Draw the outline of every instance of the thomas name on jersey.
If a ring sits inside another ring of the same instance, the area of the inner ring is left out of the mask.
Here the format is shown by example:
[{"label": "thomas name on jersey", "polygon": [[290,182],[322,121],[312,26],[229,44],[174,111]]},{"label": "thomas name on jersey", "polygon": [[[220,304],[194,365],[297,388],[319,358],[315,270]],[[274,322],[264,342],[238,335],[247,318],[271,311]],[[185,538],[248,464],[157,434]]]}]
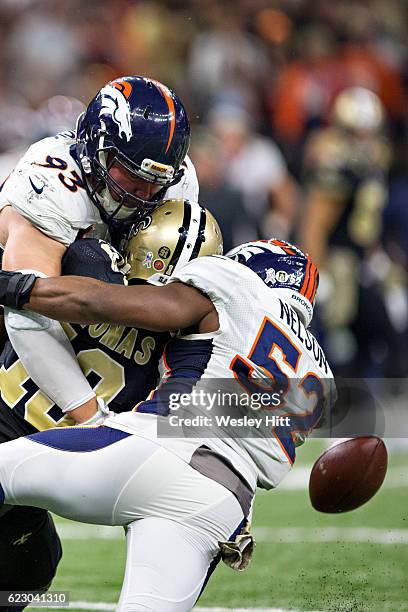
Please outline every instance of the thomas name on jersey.
[{"label": "thomas name on jersey", "polygon": [[131,359],[138,365],[142,366],[148,363],[156,347],[156,342],[155,338],[149,335],[144,335],[144,330],[105,323],[101,323],[89,326],[81,325],[72,325],[64,323],[63,326],[66,333],[72,343],[78,335],[78,328],[82,328],[89,337],[94,339],[98,339],[98,343],[120,355],[127,359]]}]

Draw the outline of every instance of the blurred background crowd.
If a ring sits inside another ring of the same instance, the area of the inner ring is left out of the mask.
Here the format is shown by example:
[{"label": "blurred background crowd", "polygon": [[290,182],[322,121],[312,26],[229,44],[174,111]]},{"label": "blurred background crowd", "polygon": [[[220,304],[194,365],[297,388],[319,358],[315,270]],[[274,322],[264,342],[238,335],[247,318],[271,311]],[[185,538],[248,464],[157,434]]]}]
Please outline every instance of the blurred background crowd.
[{"label": "blurred background crowd", "polygon": [[405,377],[408,367],[404,349],[408,338],[408,167],[407,163],[408,5],[404,0],[191,0],[64,0],[0,0],[0,179],[4,179],[29,143],[75,125],[75,118],[103,84],[119,75],[140,74],[155,78],[174,88],[187,107],[192,125],[191,155],[200,181],[200,201],[216,215],[222,227],[226,249],[246,240],[272,237],[295,240],[312,255],[322,272],[315,329],[338,375]]}]

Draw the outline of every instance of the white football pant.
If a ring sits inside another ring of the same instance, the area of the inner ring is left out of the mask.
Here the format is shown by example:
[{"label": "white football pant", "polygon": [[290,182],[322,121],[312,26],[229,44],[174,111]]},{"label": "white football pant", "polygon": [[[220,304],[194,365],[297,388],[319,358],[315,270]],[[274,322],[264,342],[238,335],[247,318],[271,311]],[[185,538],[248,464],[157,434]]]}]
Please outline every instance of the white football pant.
[{"label": "white football pant", "polygon": [[[244,519],[241,507],[234,495],[220,484],[204,476],[168,450],[148,439],[129,435],[123,439],[97,450],[77,451],[74,444],[71,449],[60,450],[27,438],[22,438],[0,445],[0,482],[5,504],[26,505],[44,508],[69,519],[96,524],[125,526],[127,534],[127,558],[124,582],[118,607],[119,612],[184,612],[192,609],[204,584],[209,567],[219,551],[218,541],[229,540]],[[62,436],[72,428],[61,430]]]}]

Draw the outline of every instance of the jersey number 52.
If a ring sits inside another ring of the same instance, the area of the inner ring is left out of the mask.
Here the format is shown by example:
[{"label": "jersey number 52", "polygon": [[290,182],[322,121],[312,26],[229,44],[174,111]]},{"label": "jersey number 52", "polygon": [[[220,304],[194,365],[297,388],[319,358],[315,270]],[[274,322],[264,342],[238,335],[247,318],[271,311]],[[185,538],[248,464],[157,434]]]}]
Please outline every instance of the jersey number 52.
[{"label": "jersey number 52", "polygon": [[[281,329],[269,318],[265,317],[260,327],[249,354],[246,358],[236,355],[229,366],[235,377],[249,394],[272,393],[280,392],[280,403],[276,408],[281,416],[290,416],[290,425],[274,427],[273,431],[289,460],[293,462],[295,458],[295,445],[297,437],[301,434],[308,433],[319,421],[323,413],[325,405],[325,391],[322,381],[315,372],[307,372],[301,379],[297,377],[301,352],[285,332]],[[292,403],[289,396],[294,383],[308,399],[313,394],[315,398],[314,408],[303,411],[301,405],[297,405],[294,410],[289,409]],[[281,409],[287,405],[287,412]]]}]

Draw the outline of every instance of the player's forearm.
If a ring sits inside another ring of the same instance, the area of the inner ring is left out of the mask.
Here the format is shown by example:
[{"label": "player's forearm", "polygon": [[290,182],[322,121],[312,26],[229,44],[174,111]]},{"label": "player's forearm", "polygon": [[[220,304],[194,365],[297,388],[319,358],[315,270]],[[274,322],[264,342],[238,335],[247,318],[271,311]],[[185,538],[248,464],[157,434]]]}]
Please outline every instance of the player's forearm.
[{"label": "player's forearm", "polygon": [[87,324],[106,322],[140,328],[158,332],[182,329],[196,325],[214,309],[210,300],[195,289],[183,283],[174,283],[163,287],[141,286],[120,286],[106,283],[88,278],[72,276],[40,279],[28,274],[0,272],[0,302],[12,308],[30,310],[50,318],[62,321]]},{"label": "player's forearm", "polygon": [[158,289],[154,287],[131,287],[112,285],[94,279],[71,276],[67,277],[42,279],[37,281],[31,293],[29,302],[23,307],[61,321],[66,321],[74,323],[90,324],[103,322],[126,325],[159,331],[167,329],[167,322],[157,309],[152,310],[151,297]]},{"label": "player's forearm", "polygon": [[72,277],[39,279],[37,280],[31,293],[29,302],[25,304],[24,309],[33,311],[61,321],[67,321],[75,323],[90,324],[100,322],[110,322],[109,317],[117,315],[118,297],[113,299],[108,285],[94,279],[70,276]]}]

